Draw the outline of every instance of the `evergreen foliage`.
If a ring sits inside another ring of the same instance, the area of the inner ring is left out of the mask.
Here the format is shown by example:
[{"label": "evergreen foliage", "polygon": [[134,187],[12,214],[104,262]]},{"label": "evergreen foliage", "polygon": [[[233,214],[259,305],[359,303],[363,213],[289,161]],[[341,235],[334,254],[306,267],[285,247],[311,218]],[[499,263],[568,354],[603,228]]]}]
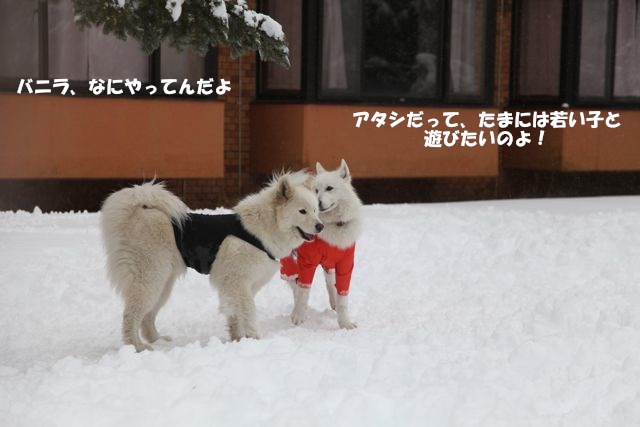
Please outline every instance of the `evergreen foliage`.
[{"label": "evergreen foliage", "polygon": [[288,56],[288,46],[280,25],[270,17],[256,12],[248,8],[245,0],[73,0],[76,14],[76,23],[81,27],[102,26],[104,32],[125,40],[130,37],[139,41],[143,50],[149,54],[155,50],[166,40],[170,45],[180,49],[189,47],[204,55],[209,50],[210,46],[225,45],[229,47],[233,56],[238,56],[249,50],[257,50],[263,60],[273,61],[286,67],[290,66]]}]

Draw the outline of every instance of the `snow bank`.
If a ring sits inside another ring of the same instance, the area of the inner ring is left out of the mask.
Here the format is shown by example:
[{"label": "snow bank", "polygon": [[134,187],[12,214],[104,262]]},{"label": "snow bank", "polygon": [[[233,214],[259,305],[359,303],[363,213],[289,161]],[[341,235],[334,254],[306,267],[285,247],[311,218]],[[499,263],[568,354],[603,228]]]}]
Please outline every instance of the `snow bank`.
[{"label": "snow bank", "polygon": [[276,278],[256,297],[263,340],[228,343],[223,318],[217,312],[217,297],[203,276],[191,272],[175,286],[174,295],[157,320],[160,332],[174,336],[174,342],[158,344],[155,352],[138,354],[120,344],[121,303],[106,282],[97,213],[64,214],[0,213],[0,419],[5,426],[209,425],[283,425],[586,426],[640,426],[640,197],[423,205],[366,206],[367,227],[357,249],[351,296],[351,312],[359,328],[350,332],[339,330],[318,275],[311,294],[309,319],[300,327],[293,327],[287,317],[292,307],[289,289]]}]

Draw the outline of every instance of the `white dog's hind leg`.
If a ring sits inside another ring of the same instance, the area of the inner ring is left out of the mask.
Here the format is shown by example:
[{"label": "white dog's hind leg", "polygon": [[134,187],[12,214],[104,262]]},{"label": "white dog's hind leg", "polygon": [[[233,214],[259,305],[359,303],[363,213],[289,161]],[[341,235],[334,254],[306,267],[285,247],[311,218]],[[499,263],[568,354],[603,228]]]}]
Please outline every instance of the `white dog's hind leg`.
[{"label": "white dog's hind leg", "polygon": [[307,308],[310,291],[310,287],[303,287],[296,285],[295,289],[293,289],[294,295],[294,307],[291,316],[292,323],[295,325],[298,325],[304,322],[306,315]]},{"label": "white dog's hind leg", "polygon": [[335,273],[335,269],[323,270],[325,279],[326,288],[328,293],[330,305],[331,309],[336,310],[336,302],[337,292],[335,286],[336,282]]},{"label": "white dog's hind leg", "polygon": [[156,304],[151,311],[144,316],[141,326],[142,337],[149,343],[153,343],[159,339],[162,339],[167,341],[171,341],[171,337],[167,336],[160,336],[156,328],[155,323],[156,317],[159,311],[165,304],[170,296],[177,277],[177,273],[173,273],[169,279],[168,279]]},{"label": "white dog's hind leg", "polygon": [[353,329],[357,327],[357,325],[351,321],[349,316],[348,309],[348,295],[337,295],[337,302],[336,307],[338,322],[340,328],[347,329]]},{"label": "white dog's hind leg", "polygon": [[259,339],[260,337],[257,327],[256,310],[255,303],[252,295],[243,305],[242,303],[241,313],[242,313],[239,317],[240,333],[244,328],[244,337],[248,338]]},{"label": "white dog's hind leg", "polygon": [[237,316],[227,316],[227,321],[228,331],[230,336],[232,340],[236,341],[240,340],[240,338],[245,336],[245,332],[240,326]]},{"label": "white dog's hind leg", "polygon": [[256,309],[253,297],[253,292],[244,285],[233,283],[226,283],[218,286],[221,312],[227,316],[228,326],[231,339],[235,341],[245,338],[250,338],[259,339],[259,335],[256,324]]},{"label": "white dog's hind leg", "polygon": [[[124,343],[133,345],[138,353],[144,350],[154,350],[151,346],[141,341],[140,336],[140,331],[142,327],[142,322],[146,315],[153,311],[160,299],[173,272],[165,263],[158,262],[158,263],[146,265],[145,269],[138,273],[142,277],[135,281],[130,282],[129,285],[123,288],[123,295],[125,304],[123,316],[123,322],[122,331]],[[143,276],[142,272],[147,272]]]},{"label": "white dog's hind leg", "polygon": [[125,305],[123,315],[122,334],[123,342],[128,345],[133,345],[138,353],[144,350],[154,350],[151,346],[141,341],[139,334],[143,318],[150,310],[153,304],[153,300],[150,302],[148,295],[144,295],[144,286],[137,285],[136,289],[132,289],[125,297]]}]

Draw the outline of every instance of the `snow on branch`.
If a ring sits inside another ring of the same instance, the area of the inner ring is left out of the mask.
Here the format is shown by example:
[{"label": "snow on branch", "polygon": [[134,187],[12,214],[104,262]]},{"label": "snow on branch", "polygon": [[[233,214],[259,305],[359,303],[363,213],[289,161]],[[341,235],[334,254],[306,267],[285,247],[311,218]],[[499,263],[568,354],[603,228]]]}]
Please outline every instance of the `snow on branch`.
[{"label": "snow on branch", "polygon": [[113,35],[124,40],[131,37],[139,41],[143,50],[149,54],[155,50],[165,41],[178,49],[191,48],[205,55],[211,46],[224,45],[229,46],[233,56],[238,56],[250,50],[258,51],[262,60],[275,62],[289,68],[289,50],[285,35],[280,24],[269,16],[250,9],[244,0],[168,0],[164,1],[152,0],[73,0],[77,24],[81,27],[99,26],[103,28],[104,33]]}]

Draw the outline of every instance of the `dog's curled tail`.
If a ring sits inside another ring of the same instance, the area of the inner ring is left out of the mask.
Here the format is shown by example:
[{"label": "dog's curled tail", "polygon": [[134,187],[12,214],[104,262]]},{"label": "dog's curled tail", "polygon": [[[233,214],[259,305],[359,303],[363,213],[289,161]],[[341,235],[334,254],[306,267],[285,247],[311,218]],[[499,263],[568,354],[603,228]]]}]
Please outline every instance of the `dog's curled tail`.
[{"label": "dog's curled tail", "polygon": [[114,192],[104,202],[101,209],[101,230],[107,257],[107,272],[113,287],[119,292],[130,286],[136,276],[135,272],[136,268],[135,262],[131,260],[131,245],[141,243],[131,236],[132,226],[137,223],[136,218],[145,218],[147,213],[160,212],[178,226],[182,225],[188,214],[188,207],[176,196],[165,188],[163,183],[155,183],[153,181]]},{"label": "dog's curled tail", "polygon": [[169,191],[165,189],[164,182],[156,183],[152,181],[139,185],[137,185],[114,192],[104,201],[101,211],[102,217],[102,228],[103,232],[108,233],[111,227],[122,229],[118,226],[128,221],[133,213],[138,209],[157,209],[163,212],[173,221],[178,225],[182,224],[188,213],[189,209],[179,198]]}]

